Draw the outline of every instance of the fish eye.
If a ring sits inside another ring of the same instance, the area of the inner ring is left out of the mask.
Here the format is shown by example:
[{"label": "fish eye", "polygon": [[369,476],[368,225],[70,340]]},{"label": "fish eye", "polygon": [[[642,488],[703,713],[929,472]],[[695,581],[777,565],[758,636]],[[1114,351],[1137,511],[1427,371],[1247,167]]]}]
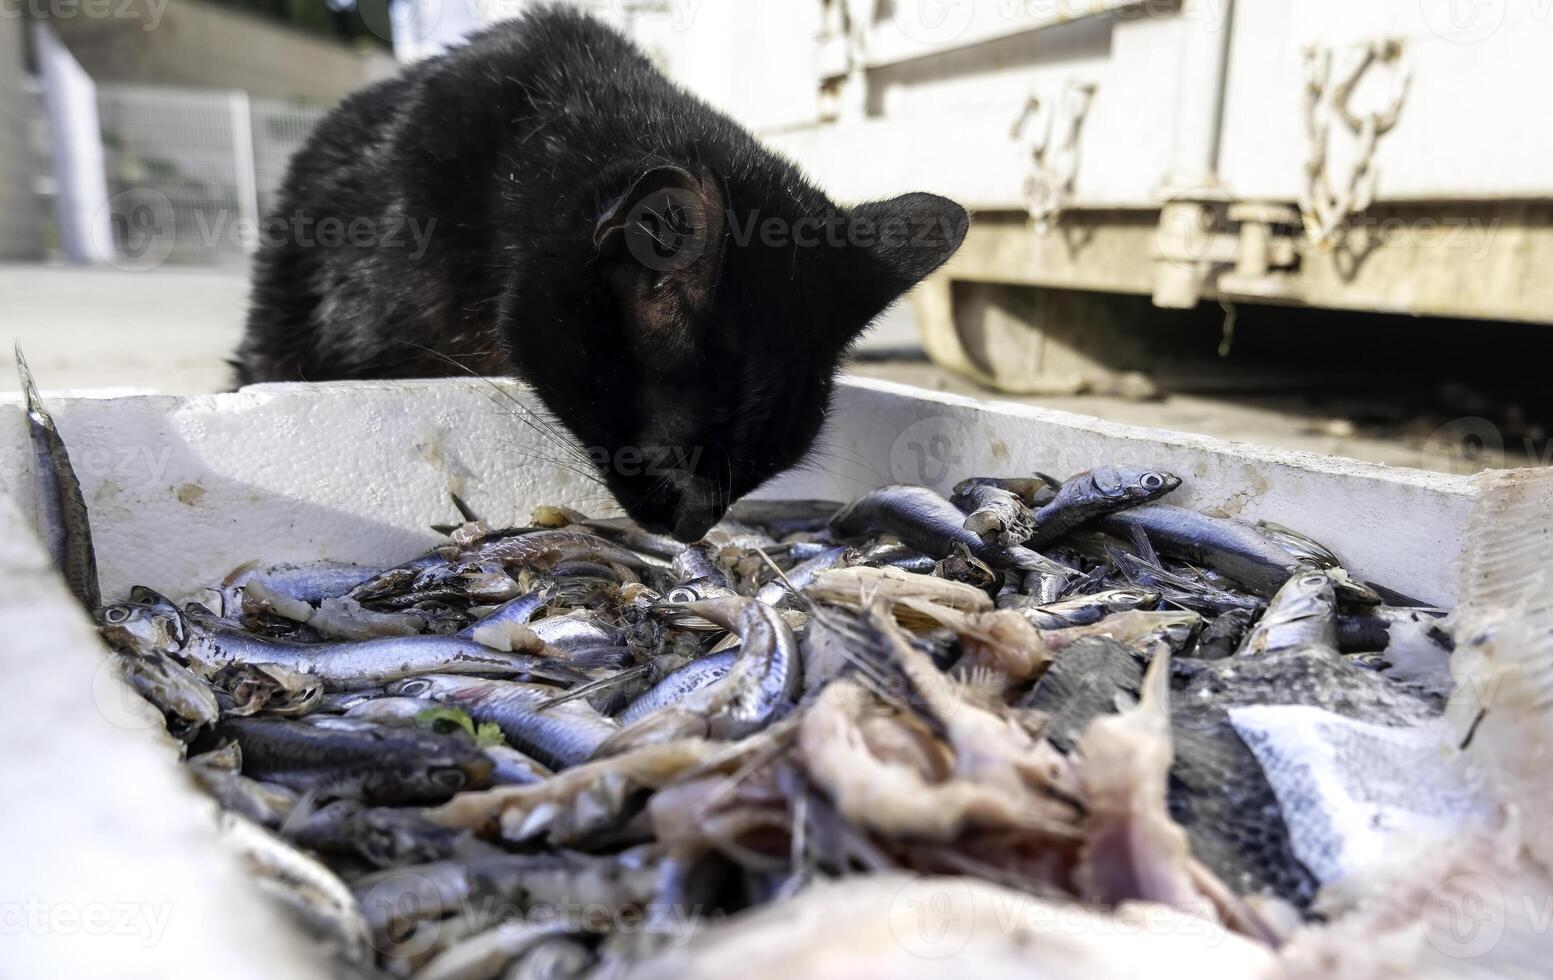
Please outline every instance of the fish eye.
[{"label": "fish eye", "polygon": [[130,608],[123,606],[109,606],[104,611],[104,618],[105,622],[111,625],[117,625],[125,623],[130,619],[132,614]]},{"label": "fish eye", "polygon": [[455,791],[460,789],[466,784],[466,775],[462,770],[454,768],[444,768],[436,770],[431,773],[431,778],[433,782],[444,788]]},{"label": "fish eye", "polygon": [[687,587],[681,586],[673,589],[668,593],[667,600],[672,603],[688,603],[698,601],[699,597],[695,591]]},{"label": "fish eye", "polygon": [[1328,580],[1327,576],[1316,573],[1312,573],[1304,576],[1301,580],[1300,584],[1304,586],[1313,588],[1320,587],[1326,584]]},{"label": "fish eye", "polygon": [[397,688],[400,695],[408,697],[419,697],[429,692],[431,688],[431,682],[423,679],[405,681]]},{"label": "fish eye", "polygon": [[1152,491],[1162,488],[1165,484],[1165,479],[1160,473],[1150,472],[1143,475],[1140,482],[1144,489]]}]

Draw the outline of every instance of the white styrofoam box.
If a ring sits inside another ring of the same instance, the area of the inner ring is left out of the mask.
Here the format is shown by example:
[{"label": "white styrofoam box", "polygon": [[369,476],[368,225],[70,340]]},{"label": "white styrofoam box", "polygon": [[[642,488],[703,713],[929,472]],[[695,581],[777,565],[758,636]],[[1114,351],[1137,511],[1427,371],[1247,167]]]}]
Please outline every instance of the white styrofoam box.
[{"label": "white styrofoam box", "polygon": [[[105,597],[113,598],[138,583],[177,595],[217,580],[241,562],[331,558],[377,564],[405,560],[438,540],[428,525],[457,520],[446,493],[455,490],[494,524],[522,523],[537,503],[561,503],[602,514],[613,510],[596,484],[572,467],[571,450],[530,415],[538,403],[518,385],[454,381],[257,386],[232,394],[186,397],[136,393],[103,398],[44,394],[69,447],[91,511]],[[104,648],[28,533],[33,505],[31,450],[15,396],[0,403],[0,652],[7,682],[0,690],[0,770],[9,799],[0,819],[0,974],[130,977],[311,977],[287,927],[244,886],[230,856],[213,847],[209,805],[180,777],[173,753],[148,726],[124,723],[125,690],[105,667]],[[1001,405],[874,381],[850,380],[839,385],[830,422],[811,464],[775,482],[767,494],[847,498],[887,482],[924,483],[943,490],[970,474],[1071,473],[1105,462],[1131,461],[1171,469],[1187,480],[1175,500],[1228,515],[1272,518],[1330,543],[1356,573],[1443,604],[1455,597],[1454,569],[1478,487],[1475,480],[1242,445],[1018,405]],[[134,928],[111,928],[125,909]]]},{"label": "white styrofoam box", "polygon": [[[539,402],[517,384],[446,381],[255,386],[236,393],[187,397],[49,398],[88,497],[105,597],[119,596],[136,583],[177,595],[216,582],[242,562],[332,559],[384,565],[403,561],[437,542],[430,525],[458,521],[447,492],[457,492],[484,518],[496,525],[523,524],[536,504],[564,504],[601,515],[618,511],[566,442],[535,417]],[[1061,478],[1106,462],[1131,462],[1168,469],[1186,481],[1170,500],[1228,516],[1269,519],[1312,535],[1334,549],[1353,573],[1434,603],[1449,604],[1455,595],[1454,566],[1474,492],[1471,478],[1387,467],[1118,424],[1063,412],[929,392],[885,382],[853,379],[839,385],[831,420],[810,463],[764,489],[762,494],[843,499],[888,483],[921,483],[945,491],[967,475],[1045,472]],[[30,500],[30,453],[17,408],[0,407],[13,421],[0,424],[0,486]]]}]

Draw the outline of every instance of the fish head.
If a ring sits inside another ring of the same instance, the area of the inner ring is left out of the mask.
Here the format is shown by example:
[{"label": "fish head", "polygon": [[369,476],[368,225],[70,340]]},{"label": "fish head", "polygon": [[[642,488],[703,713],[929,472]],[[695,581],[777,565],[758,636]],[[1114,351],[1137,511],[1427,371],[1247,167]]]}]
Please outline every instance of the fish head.
[{"label": "fish head", "polygon": [[483,688],[487,683],[481,679],[450,675],[422,675],[394,682],[388,685],[385,690],[389,696],[437,701],[456,700],[459,695]]},{"label": "fish head", "polygon": [[385,804],[430,803],[445,801],[461,791],[488,788],[491,784],[495,765],[464,732],[441,735],[426,733],[400,739],[385,750],[401,754],[399,765],[386,765],[366,775],[363,781],[363,793],[366,799]]},{"label": "fish head", "polygon": [[1106,466],[1090,471],[1090,481],[1097,492],[1105,497],[1130,503],[1142,503],[1158,499],[1181,485],[1181,478],[1166,471],[1132,466]]},{"label": "fish head", "polygon": [[177,654],[185,647],[189,633],[186,618],[176,606],[161,596],[138,587],[131,595],[131,601],[104,606],[97,614],[99,628],[106,642],[114,648],[142,654]]}]

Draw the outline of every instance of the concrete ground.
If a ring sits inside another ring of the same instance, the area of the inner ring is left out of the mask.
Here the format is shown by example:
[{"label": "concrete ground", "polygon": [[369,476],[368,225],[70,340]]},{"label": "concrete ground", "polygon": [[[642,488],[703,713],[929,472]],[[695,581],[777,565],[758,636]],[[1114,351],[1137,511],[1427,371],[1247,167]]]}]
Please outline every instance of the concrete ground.
[{"label": "concrete ground", "polygon": [[[240,337],[247,298],[246,272],[240,268],[202,269],[163,267],[152,272],[14,265],[0,267],[0,342],[19,342],[44,388],[141,387],[177,394],[226,390],[232,382],[225,362]],[[1379,463],[1461,473],[1489,466],[1537,464],[1544,449],[1523,447],[1486,423],[1453,410],[1419,411],[1407,399],[1366,389],[1348,396],[1313,398],[1290,393],[1180,394],[1143,402],[1103,396],[1028,397],[1011,399],[1147,426],[1212,435],[1239,441],[1339,455]],[[908,313],[898,309],[871,331],[860,361],[850,369],[863,375],[992,398],[1008,398],[941,370],[915,353],[915,328]],[[16,390],[14,373],[0,369],[0,391]],[[1415,387],[1428,390],[1430,383],[1420,377]]]}]

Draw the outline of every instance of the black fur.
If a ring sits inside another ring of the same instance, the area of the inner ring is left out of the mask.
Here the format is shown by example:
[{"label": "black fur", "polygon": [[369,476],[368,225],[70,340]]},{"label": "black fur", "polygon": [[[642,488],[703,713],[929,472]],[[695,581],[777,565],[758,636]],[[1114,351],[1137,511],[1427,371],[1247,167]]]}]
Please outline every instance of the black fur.
[{"label": "black fur", "polygon": [[922,193],[846,211],[734,123],[668,82],[628,40],[591,18],[553,7],[487,30],[470,43],[358,93],[330,114],[295,158],[256,262],[248,330],[234,362],[240,382],[439,376],[465,370],[522,377],[592,456],[615,497],[642,525],[692,539],[705,532],[731,502],[800,460],[817,436],[843,350],[879,312],[952,255],[966,232],[967,214],[954,202]]}]

